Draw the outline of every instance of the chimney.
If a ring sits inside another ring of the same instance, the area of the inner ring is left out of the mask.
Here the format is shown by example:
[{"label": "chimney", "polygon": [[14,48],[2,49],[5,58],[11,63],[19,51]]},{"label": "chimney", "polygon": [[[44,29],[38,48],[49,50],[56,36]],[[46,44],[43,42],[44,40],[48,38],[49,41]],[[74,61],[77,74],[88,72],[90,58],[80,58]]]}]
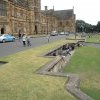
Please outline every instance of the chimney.
[{"label": "chimney", "polygon": [[54,7],[53,5],[53,9],[54,11]]},{"label": "chimney", "polygon": [[45,6],[45,11],[47,11],[48,10],[48,6]]}]

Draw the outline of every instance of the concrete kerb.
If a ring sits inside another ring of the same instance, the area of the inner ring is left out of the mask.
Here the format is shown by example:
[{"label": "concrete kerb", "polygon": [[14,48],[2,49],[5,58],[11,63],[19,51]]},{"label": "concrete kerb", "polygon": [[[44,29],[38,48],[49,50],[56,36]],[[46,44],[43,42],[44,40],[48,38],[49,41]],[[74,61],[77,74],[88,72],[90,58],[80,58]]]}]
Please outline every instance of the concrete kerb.
[{"label": "concrete kerb", "polygon": [[73,95],[79,100],[94,100],[86,94],[80,90],[79,86],[80,84],[80,80],[79,76],[75,74],[73,76],[72,74],[67,78],[69,78],[68,83],[65,84],[65,86],[68,92],[69,92]]},{"label": "concrete kerb", "polygon": [[93,44],[100,44],[100,43],[94,42],[86,42],[84,43]]},{"label": "concrete kerb", "polygon": [[[79,87],[80,83],[80,79],[78,75],[76,74],[67,73],[57,72],[49,72],[51,68],[52,70],[52,67],[56,66],[54,65],[56,64],[63,58],[61,57],[56,58],[58,57],[56,57],[54,61],[54,59],[50,62],[45,65],[45,66],[40,68],[40,69],[36,71],[37,74],[46,75],[54,76],[59,77],[68,77],[68,81],[66,81],[65,86],[64,86],[68,92],[69,92],[79,100],[93,100],[93,99],[83,92],[81,91]],[[69,58],[68,60],[70,60]]]}]

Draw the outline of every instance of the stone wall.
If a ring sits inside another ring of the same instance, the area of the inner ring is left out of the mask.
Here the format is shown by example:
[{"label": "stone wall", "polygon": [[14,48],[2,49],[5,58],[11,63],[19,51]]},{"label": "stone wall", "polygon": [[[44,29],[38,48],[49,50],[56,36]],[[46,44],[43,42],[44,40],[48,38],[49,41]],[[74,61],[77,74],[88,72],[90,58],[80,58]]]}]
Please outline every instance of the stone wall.
[{"label": "stone wall", "polygon": [[68,64],[69,61],[74,52],[73,50],[71,53],[71,56],[67,56],[63,58],[62,56],[56,56],[56,58],[52,61],[48,63],[43,67],[40,68],[36,73],[38,74],[49,75],[61,77],[67,77],[68,79],[65,84],[64,88],[74,96],[77,98],[75,99],[82,100],[93,100],[93,99],[82,91],[81,91],[79,87],[80,85],[80,80],[81,80],[79,76],[80,75],[69,73],[63,73],[63,67]]}]

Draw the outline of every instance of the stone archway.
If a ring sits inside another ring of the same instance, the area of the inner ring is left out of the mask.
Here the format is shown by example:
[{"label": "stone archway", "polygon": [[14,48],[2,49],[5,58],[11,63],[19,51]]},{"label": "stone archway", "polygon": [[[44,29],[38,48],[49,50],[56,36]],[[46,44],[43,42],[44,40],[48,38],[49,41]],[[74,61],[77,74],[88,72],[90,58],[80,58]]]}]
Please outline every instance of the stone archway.
[{"label": "stone archway", "polygon": [[34,29],[35,33],[35,34],[39,34],[38,33],[37,25],[35,25],[35,31]]},{"label": "stone archway", "polygon": [[6,29],[2,28],[1,29],[1,34],[4,34],[4,30]]}]

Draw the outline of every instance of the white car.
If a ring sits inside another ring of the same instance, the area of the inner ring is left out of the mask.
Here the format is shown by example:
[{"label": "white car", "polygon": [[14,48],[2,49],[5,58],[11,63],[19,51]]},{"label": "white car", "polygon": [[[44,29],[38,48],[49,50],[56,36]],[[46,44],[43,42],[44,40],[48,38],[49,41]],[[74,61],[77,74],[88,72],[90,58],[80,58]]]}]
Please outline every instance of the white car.
[{"label": "white car", "polygon": [[52,31],[50,34],[50,36],[57,36],[59,34],[55,31]]},{"label": "white car", "polygon": [[60,32],[59,35],[65,35],[65,32]]},{"label": "white car", "polygon": [[69,33],[67,32],[60,32],[59,35],[69,35]]}]

